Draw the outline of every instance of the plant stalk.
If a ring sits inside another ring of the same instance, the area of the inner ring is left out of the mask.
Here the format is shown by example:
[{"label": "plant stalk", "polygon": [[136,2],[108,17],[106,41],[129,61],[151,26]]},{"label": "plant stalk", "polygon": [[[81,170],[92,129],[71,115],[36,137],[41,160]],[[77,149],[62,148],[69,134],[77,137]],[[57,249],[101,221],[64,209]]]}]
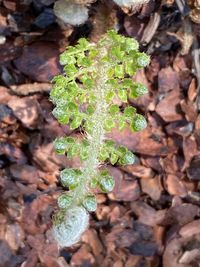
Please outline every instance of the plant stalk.
[{"label": "plant stalk", "polygon": [[[89,142],[89,155],[88,159],[84,163],[82,170],[81,168],[82,173],[80,181],[80,185],[75,189],[74,194],[74,205],[78,205],[84,197],[88,193],[90,185],[91,180],[97,175],[98,168],[100,164],[99,159],[98,159],[101,146],[103,142],[105,137],[104,122],[107,117],[108,107],[109,105],[106,100],[106,95],[108,90],[108,86],[106,82],[108,78],[107,73],[109,65],[106,62],[102,64],[103,63],[99,60],[101,63],[97,64],[97,75],[95,81],[94,94],[96,98],[96,103],[95,110],[91,118],[92,125],[93,125],[91,133],[87,133],[87,138]],[[102,56],[103,52],[99,54]]]}]

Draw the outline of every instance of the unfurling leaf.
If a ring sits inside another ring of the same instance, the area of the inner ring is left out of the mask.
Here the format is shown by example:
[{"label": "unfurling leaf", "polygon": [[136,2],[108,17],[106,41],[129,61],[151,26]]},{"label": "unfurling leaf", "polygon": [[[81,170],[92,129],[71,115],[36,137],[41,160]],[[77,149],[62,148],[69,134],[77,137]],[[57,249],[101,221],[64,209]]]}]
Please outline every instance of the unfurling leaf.
[{"label": "unfurling leaf", "polygon": [[58,199],[58,205],[60,209],[65,209],[69,207],[71,205],[73,200],[73,196],[68,193],[68,194],[66,193],[61,195],[60,195]]},{"label": "unfurling leaf", "polygon": [[103,192],[107,193],[112,191],[115,185],[115,182],[112,176],[105,176],[100,180],[99,184],[100,182],[100,188]]},{"label": "unfurling leaf", "polygon": [[140,131],[146,128],[147,127],[147,123],[145,118],[142,115],[138,114],[133,118],[133,120],[131,124],[131,131],[132,129],[135,133],[136,132]]},{"label": "unfurling leaf", "polygon": [[86,209],[86,210],[90,212],[94,212],[95,211],[97,207],[97,203],[96,199],[94,195],[89,195],[85,197],[82,203],[83,205]]},{"label": "unfurling leaf", "polygon": [[68,187],[74,187],[78,185],[79,181],[79,176],[81,175],[81,171],[80,170],[72,169],[65,169],[61,171],[60,176],[61,182],[63,186]]}]

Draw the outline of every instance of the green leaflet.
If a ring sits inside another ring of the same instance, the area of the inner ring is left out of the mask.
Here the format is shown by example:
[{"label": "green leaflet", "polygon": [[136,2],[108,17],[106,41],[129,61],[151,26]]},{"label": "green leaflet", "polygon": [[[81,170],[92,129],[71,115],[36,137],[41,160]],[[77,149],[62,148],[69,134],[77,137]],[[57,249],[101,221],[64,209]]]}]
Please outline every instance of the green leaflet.
[{"label": "green leaflet", "polygon": [[73,196],[69,194],[61,194],[58,199],[58,205],[60,209],[64,209],[67,208],[71,205],[73,200]]},{"label": "green leaflet", "polygon": [[111,176],[104,176],[106,177],[101,178],[99,182],[100,188],[103,192],[107,193],[112,191],[115,185],[115,182],[113,177]]},{"label": "green leaflet", "polygon": [[96,198],[94,195],[87,195],[84,199],[82,203],[83,205],[87,210],[87,211],[92,212],[94,212],[95,211],[97,207],[97,203]]},{"label": "green leaflet", "polygon": [[69,169],[65,169],[60,172],[60,179],[63,186],[67,187],[71,188],[69,187],[74,187],[78,185],[80,176],[81,175],[81,171],[77,169],[67,168]]}]

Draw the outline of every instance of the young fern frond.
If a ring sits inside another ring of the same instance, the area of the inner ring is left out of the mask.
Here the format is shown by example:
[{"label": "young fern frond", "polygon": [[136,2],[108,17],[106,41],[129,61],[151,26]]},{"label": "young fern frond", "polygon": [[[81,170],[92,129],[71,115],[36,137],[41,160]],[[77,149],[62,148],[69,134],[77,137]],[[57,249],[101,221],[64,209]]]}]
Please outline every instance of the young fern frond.
[{"label": "young fern frond", "polygon": [[[81,235],[88,225],[88,212],[95,211],[97,205],[95,196],[93,192],[96,187],[100,188],[104,192],[110,192],[114,187],[114,180],[107,170],[98,169],[106,160],[113,164],[118,164],[125,165],[134,163],[134,154],[126,148],[117,144],[111,140],[106,140],[106,133],[116,127],[122,131],[127,125],[134,131],[139,131],[146,127],[146,121],[143,116],[137,113],[135,108],[128,105],[128,97],[135,98],[148,92],[145,86],[132,80],[131,77],[140,69],[148,65],[149,61],[149,56],[138,51],[138,43],[134,39],[121,36],[114,31],[110,31],[96,44],[91,44],[85,39],[80,39],[75,47],[69,46],[65,52],[61,55],[61,62],[64,66],[64,74],[54,78],[54,86],[50,94],[51,101],[56,105],[53,114],[61,124],[69,124],[72,129],[78,129],[81,125],[85,133],[85,138],[82,140],[77,140],[71,137],[61,137],[56,139],[54,145],[58,154],[67,154],[68,157],[79,156],[82,162],[82,167],[79,169],[66,169],[62,170],[60,176],[61,184],[70,190],[58,197],[58,205],[60,209],[54,218],[54,231],[56,239],[61,246],[70,246],[77,242]],[[120,99],[125,105],[124,111],[116,104],[112,103],[114,98]],[[78,224],[82,217],[84,222],[79,228]]]}]

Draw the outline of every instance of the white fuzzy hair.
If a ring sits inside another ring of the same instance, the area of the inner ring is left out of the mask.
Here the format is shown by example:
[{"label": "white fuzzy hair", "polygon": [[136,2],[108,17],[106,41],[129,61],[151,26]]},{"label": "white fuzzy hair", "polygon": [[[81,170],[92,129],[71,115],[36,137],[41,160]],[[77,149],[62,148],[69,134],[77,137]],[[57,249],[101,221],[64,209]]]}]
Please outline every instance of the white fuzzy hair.
[{"label": "white fuzzy hair", "polygon": [[89,215],[85,208],[81,207],[74,207],[68,210],[67,210],[63,221],[59,224],[53,226],[53,230],[54,236],[57,242],[60,247],[69,247],[78,242],[83,232],[87,229],[89,221]]}]

